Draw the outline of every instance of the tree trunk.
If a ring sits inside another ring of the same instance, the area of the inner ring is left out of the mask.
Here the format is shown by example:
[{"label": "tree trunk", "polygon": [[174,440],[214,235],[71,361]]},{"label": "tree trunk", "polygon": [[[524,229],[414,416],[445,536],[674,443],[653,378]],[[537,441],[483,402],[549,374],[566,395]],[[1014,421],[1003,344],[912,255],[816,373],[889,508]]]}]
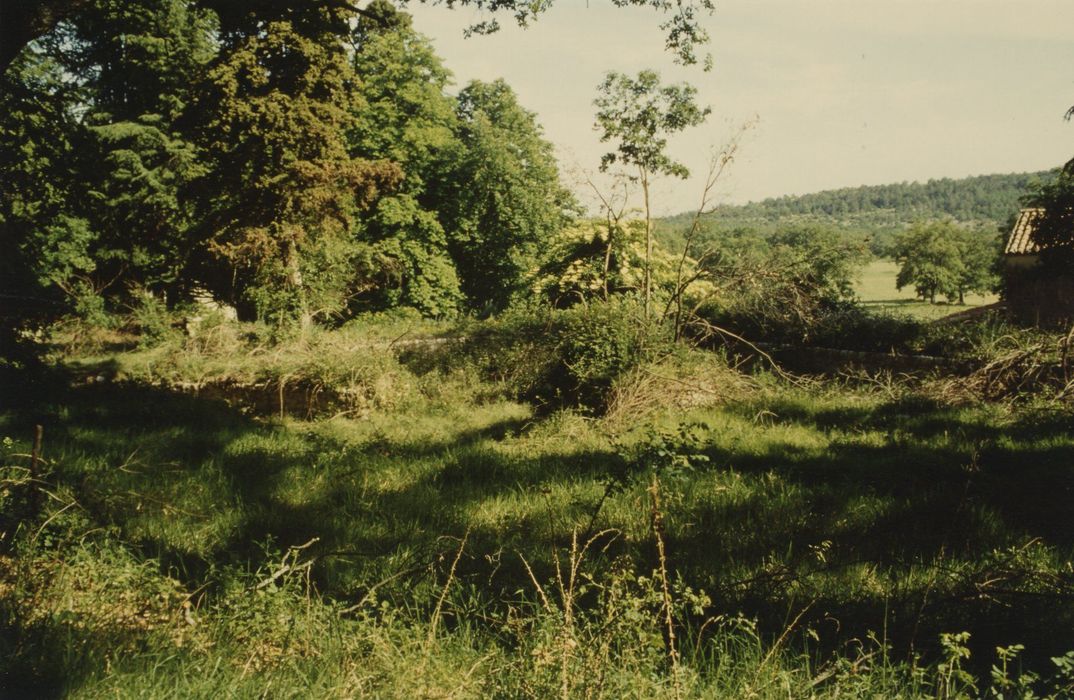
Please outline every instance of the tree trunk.
[{"label": "tree trunk", "polygon": [[309,309],[304,286],[296,242],[292,241],[287,244],[286,265],[289,284],[295,292],[298,305],[298,318],[303,338],[312,323],[312,316]]},{"label": "tree trunk", "polygon": [[608,238],[603,267],[603,292],[605,301],[609,300],[609,284],[610,264],[613,248],[614,226],[609,218],[608,225]]},{"label": "tree trunk", "polygon": [[653,246],[652,241],[652,234],[650,200],[648,174],[646,169],[640,168],[640,176],[644,199],[646,244],[644,274],[644,313],[647,320],[650,316],[650,309],[652,285],[651,262]]}]

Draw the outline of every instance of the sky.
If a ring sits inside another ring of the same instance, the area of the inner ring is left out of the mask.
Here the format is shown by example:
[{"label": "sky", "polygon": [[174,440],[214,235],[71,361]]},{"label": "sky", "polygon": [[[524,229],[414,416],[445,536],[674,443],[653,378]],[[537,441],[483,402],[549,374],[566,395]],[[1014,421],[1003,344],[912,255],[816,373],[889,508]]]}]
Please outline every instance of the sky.
[{"label": "sky", "polygon": [[609,150],[593,127],[596,87],[608,70],[633,74],[648,67],[659,71],[666,82],[690,82],[699,89],[698,101],[713,108],[707,123],[672,139],[670,153],[693,171],[690,181],[663,180],[654,188],[654,208],[661,215],[696,209],[711,153],[724,145],[743,123],[757,116],[757,124],[744,134],[738,157],[715,188],[719,203],[738,203],[834,188],[1053,168],[1074,156],[1074,123],[1062,118],[1074,101],[1074,0],[718,0],[716,13],[703,19],[712,39],[713,70],[676,66],[664,48],[659,12],[640,8],[614,8],[609,0],[560,0],[525,30],[503,15],[499,34],[464,38],[464,28],[487,17],[471,9],[409,5],[417,30],[430,37],[460,88],[471,80],[503,78],[517,91],[522,105],[536,113],[548,140],[555,144],[565,178],[589,204],[579,174],[597,171],[601,154]]}]

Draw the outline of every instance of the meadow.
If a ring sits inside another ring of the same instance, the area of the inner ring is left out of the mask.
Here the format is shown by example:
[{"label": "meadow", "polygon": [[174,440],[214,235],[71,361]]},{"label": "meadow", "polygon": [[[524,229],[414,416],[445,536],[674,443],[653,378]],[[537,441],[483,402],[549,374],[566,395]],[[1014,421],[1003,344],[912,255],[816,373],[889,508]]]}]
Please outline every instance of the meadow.
[{"label": "meadow", "polygon": [[866,264],[855,286],[855,290],[864,307],[870,310],[902,313],[925,320],[931,320],[969,309],[995,303],[999,300],[998,295],[966,294],[964,305],[942,302],[935,304],[917,298],[912,287],[908,287],[898,290],[895,282],[899,266],[892,260],[875,259]]},{"label": "meadow", "polygon": [[[101,347],[64,355],[43,378],[12,390],[23,400],[3,412],[3,557],[0,562],[0,679],[4,697],[876,697],[1067,697],[1074,687],[1074,531],[1069,520],[1074,432],[1068,413],[1052,404],[949,400],[922,384],[875,377],[824,382],[734,371],[717,354],[683,350],[644,365],[615,382],[606,412],[532,401],[459,342],[392,348],[354,334],[327,332],[312,341],[275,348],[271,360],[294,380],[320,366],[319,395],[352,396],[349,408],[287,393],[278,375],[266,381],[257,343],[211,347],[187,339],[153,349]],[[44,426],[40,460],[31,466],[33,426]],[[267,403],[239,390],[243,382],[265,389]],[[235,373],[244,362],[255,365],[244,380]]]}]

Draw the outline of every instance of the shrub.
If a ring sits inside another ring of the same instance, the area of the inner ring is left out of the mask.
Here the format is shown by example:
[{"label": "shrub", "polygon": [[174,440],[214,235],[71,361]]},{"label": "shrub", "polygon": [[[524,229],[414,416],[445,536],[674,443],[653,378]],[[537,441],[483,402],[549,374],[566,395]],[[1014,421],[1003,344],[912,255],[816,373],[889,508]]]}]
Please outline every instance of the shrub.
[{"label": "shrub", "polygon": [[74,317],[86,325],[95,328],[105,329],[114,327],[115,323],[114,319],[107,311],[104,297],[99,293],[86,284],[79,284],[72,293]]},{"label": "shrub", "polygon": [[607,408],[612,384],[619,378],[643,362],[671,351],[674,343],[667,328],[645,318],[639,306],[634,302],[613,300],[559,311],[545,310],[510,313],[469,330],[460,350],[489,379],[502,382],[517,396],[551,408],[576,407],[590,413],[601,413]]},{"label": "shrub", "polygon": [[146,348],[155,347],[179,335],[173,324],[173,319],[164,302],[147,291],[137,295],[137,300],[132,309],[132,318],[137,328],[140,346]]},{"label": "shrub", "polygon": [[581,407],[603,410],[606,406],[609,392],[615,380],[647,359],[671,350],[671,339],[664,328],[646,319],[637,304],[608,302],[575,308],[564,313],[557,362],[549,378],[555,391],[577,403]]}]

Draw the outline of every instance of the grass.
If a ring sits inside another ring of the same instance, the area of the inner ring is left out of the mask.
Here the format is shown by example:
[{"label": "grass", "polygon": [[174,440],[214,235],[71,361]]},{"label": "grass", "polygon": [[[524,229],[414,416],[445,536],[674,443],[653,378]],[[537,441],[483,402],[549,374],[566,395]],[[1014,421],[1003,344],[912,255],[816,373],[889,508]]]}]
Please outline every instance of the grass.
[{"label": "grass", "polygon": [[[833,385],[799,388],[759,378],[751,391],[723,394],[719,403],[649,410],[634,420],[594,420],[569,411],[543,413],[463,371],[408,370],[390,355],[358,364],[389,367],[408,400],[376,403],[361,413],[257,417],[249,406],[136,381],[84,382],[89,366],[24,388],[0,416],[0,434],[14,439],[5,456],[4,506],[30,515],[7,523],[0,577],[0,695],[196,697],[953,697],[986,688],[997,648],[1024,643],[1023,667],[1051,678],[1055,658],[1074,648],[1074,528],[1069,519],[1074,430],[1067,415],[993,405],[949,405],[917,397]],[[45,425],[47,499],[33,512],[21,473],[34,423]],[[661,572],[667,570],[680,656],[668,657]],[[142,351],[110,358],[89,376],[143,366],[160,355]],[[650,483],[659,478],[666,568],[655,550]],[[1030,682],[1013,665],[1005,682]]]},{"label": "grass", "polygon": [[931,320],[967,309],[994,303],[999,299],[993,294],[986,295],[966,294],[965,305],[943,303],[931,304],[916,297],[912,288],[896,289],[895,281],[898,271],[897,263],[889,260],[873,260],[867,264],[856,287],[856,292],[866,308],[877,310],[894,311],[926,320]]}]

